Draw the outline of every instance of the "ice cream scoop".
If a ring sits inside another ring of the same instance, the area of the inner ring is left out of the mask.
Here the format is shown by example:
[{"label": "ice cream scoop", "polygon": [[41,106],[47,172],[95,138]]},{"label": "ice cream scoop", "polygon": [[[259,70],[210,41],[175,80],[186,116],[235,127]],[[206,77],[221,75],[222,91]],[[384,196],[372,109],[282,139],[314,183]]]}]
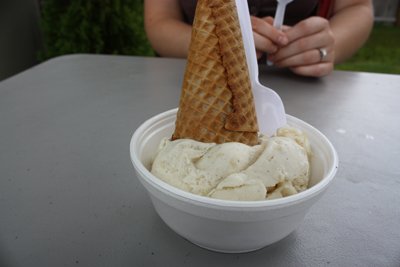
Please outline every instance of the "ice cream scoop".
[{"label": "ice cream scoop", "polygon": [[270,136],[274,134],[277,129],[286,125],[286,117],[283,103],[279,95],[273,90],[264,86],[259,82],[258,75],[258,66],[253,35],[247,1],[236,0],[236,4],[243,40],[249,73],[252,86],[259,129],[261,133]]},{"label": "ice cream scoop", "polygon": [[189,139],[180,139],[172,141],[165,139],[161,141],[158,152],[151,167],[151,172],[160,179],[180,189],[199,195],[228,200],[243,200],[247,201],[264,200],[268,198],[278,198],[292,195],[307,189],[309,182],[309,153],[308,138],[300,130],[290,127],[278,129],[277,136],[270,137],[260,136],[261,143],[252,147],[238,142],[230,142],[221,144],[211,143],[205,143]]}]

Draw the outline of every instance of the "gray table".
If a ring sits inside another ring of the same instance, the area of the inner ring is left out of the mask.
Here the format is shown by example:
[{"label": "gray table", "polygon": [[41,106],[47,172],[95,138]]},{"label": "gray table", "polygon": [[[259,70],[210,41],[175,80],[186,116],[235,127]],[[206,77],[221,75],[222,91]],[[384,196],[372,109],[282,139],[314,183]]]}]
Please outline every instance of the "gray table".
[{"label": "gray table", "polygon": [[146,192],[135,176],[129,157],[129,144],[132,133],[145,120],[151,116],[177,106],[185,60],[113,56],[74,55],[55,58],[0,83],[0,266],[400,266],[400,76],[349,72],[335,72],[330,76],[320,79],[298,77],[288,72],[261,68],[261,82],[277,91],[283,99],[287,113],[305,120],[325,133],[337,149],[340,159],[339,171],[333,185],[318,203],[314,205],[299,228],[282,241],[255,252],[235,255],[210,252],[193,245],[170,230],[155,213]]}]

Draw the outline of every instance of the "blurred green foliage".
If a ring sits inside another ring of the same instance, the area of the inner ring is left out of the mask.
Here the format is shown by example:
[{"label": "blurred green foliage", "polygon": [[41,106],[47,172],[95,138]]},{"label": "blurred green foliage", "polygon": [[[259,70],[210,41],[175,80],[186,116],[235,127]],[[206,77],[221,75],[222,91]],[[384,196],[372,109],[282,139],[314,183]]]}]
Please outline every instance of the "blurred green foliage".
[{"label": "blurred green foliage", "polygon": [[348,70],[355,71],[374,72],[381,73],[400,74],[400,28],[395,26],[381,23],[376,23],[368,40],[364,46],[350,59],[344,63],[336,66],[336,70]]},{"label": "blurred green foliage", "polygon": [[44,43],[44,49],[39,56],[41,60],[65,54],[79,53],[114,54],[150,56],[154,54],[148,42],[144,31],[143,14],[143,0],[41,0],[41,26]]}]

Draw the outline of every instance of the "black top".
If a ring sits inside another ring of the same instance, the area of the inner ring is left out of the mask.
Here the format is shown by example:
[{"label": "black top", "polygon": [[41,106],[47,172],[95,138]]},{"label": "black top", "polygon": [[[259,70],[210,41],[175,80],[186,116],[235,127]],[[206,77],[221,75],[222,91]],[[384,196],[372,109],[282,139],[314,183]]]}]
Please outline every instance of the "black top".
[{"label": "black top", "polygon": [[[297,0],[292,2],[287,5],[285,15],[284,24],[289,25],[293,25],[302,20],[311,16],[315,15],[318,5],[319,0]],[[277,5],[277,0],[248,0],[249,10],[251,15],[259,17],[271,16],[274,17]],[[195,11],[197,0],[179,0],[182,11],[184,15],[184,18],[187,23],[192,24],[194,19]]]}]

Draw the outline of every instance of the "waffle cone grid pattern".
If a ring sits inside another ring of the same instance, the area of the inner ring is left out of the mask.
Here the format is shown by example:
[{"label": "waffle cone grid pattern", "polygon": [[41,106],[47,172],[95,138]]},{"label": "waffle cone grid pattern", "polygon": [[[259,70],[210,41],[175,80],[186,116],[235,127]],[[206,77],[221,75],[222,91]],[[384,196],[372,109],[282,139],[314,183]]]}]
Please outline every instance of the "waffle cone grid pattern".
[{"label": "waffle cone grid pattern", "polygon": [[251,145],[258,144],[258,128],[254,104],[242,40],[241,33],[234,0],[213,1],[205,0],[199,0],[197,5],[195,19],[192,32],[192,40],[189,50],[189,54],[185,72],[175,130],[172,139],[188,138],[204,142],[224,143],[229,142],[239,142]]}]

